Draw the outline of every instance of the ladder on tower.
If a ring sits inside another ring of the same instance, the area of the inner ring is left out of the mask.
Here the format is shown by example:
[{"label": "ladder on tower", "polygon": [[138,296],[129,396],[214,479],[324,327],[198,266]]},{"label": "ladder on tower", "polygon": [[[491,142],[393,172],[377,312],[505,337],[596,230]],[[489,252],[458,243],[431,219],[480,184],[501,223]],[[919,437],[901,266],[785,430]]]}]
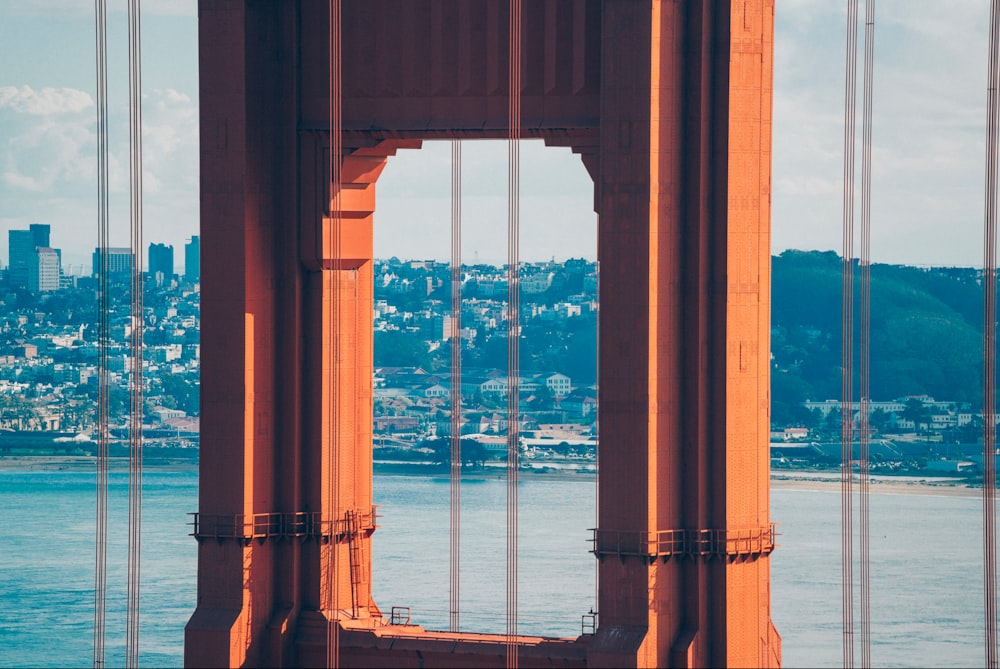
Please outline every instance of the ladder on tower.
[{"label": "ladder on tower", "polygon": [[360,514],[355,510],[348,510],[346,514],[346,530],[348,545],[352,601],[352,615],[357,618],[361,609],[360,600],[363,587],[366,583],[367,570],[365,566],[364,555],[364,544],[360,524]]}]

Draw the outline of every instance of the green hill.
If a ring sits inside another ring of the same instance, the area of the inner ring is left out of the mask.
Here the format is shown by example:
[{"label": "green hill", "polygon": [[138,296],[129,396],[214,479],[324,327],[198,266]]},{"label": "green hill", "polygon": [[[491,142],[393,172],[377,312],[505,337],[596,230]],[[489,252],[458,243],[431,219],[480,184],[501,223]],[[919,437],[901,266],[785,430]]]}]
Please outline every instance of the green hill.
[{"label": "green hill", "polygon": [[[873,400],[888,400],[903,396],[925,394],[941,400],[968,402],[977,407],[981,403],[982,361],[982,300],[981,271],[971,268],[928,268],[880,264],[871,266],[871,395]],[[786,251],[772,260],[772,423],[778,427],[802,421],[802,401],[840,398],[841,391],[842,291],[842,259],[833,252]],[[855,266],[855,307],[860,303],[858,274]],[[858,352],[857,315],[853,342]]]}]

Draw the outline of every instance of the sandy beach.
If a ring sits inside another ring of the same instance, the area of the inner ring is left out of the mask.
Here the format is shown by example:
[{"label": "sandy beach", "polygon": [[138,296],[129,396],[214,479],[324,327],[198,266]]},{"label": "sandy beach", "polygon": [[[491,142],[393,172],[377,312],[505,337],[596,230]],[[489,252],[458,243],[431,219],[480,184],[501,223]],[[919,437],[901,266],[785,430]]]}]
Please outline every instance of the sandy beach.
[{"label": "sandy beach", "polygon": [[[973,497],[982,497],[982,486],[971,485],[964,479],[948,477],[918,476],[878,476],[871,479],[869,489],[870,493],[887,494],[909,494]],[[771,489],[786,490],[840,491],[842,486],[839,472],[822,472],[783,470],[779,473],[771,472]],[[858,482],[855,476],[854,491],[858,491]]]}]

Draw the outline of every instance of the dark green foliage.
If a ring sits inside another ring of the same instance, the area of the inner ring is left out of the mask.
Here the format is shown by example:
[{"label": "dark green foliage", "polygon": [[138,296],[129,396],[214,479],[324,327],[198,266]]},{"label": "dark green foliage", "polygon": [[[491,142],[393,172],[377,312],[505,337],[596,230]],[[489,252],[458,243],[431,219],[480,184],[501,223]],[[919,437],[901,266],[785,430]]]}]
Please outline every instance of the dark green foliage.
[{"label": "dark green foliage", "polygon": [[374,333],[374,363],[376,367],[402,367],[406,366],[421,367],[427,366],[430,359],[427,342],[419,333],[414,332],[398,331],[379,331]]},{"label": "dark green foliage", "polygon": [[[871,266],[871,399],[878,401],[923,394],[942,400],[979,404],[981,394],[982,334],[982,300],[981,273],[971,268],[923,268],[880,264]],[[808,400],[840,399],[841,389],[841,354],[842,260],[833,252],[786,251],[772,260],[772,421],[777,425],[804,422],[794,406]],[[855,309],[860,303],[860,279],[855,265]],[[854,351],[859,351],[857,314],[855,318]],[[857,361],[855,357],[855,396],[857,400]]]},{"label": "dark green foliage", "polygon": [[172,399],[175,408],[185,411],[189,415],[198,415],[200,411],[200,383],[197,377],[193,378],[189,375],[175,374],[163,374],[160,379],[165,406],[169,406]]},{"label": "dark green foliage", "polygon": [[[488,456],[485,447],[474,439],[462,439],[460,443],[462,467],[473,469],[481,469]],[[431,448],[434,452],[433,458],[434,462],[443,465],[448,465],[451,461],[451,440],[442,438],[425,440],[421,446]]]}]

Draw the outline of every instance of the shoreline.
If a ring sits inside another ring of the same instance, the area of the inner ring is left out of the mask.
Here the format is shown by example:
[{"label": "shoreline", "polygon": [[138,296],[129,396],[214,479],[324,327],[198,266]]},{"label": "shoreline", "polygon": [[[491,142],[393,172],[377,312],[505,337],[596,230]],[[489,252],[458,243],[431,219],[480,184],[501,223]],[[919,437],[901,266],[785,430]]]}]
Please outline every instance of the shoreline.
[{"label": "shoreline", "polygon": [[[982,497],[982,487],[962,478],[906,475],[894,476],[882,475],[870,479],[869,493],[890,494],[923,495],[959,497]],[[779,473],[771,472],[770,481],[772,490],[787,490],[833,492],[840,492],[843,486],[838,471],[824,472],[783,470]],[[858,493],[858,481],[856,475],[852,487]]]},{"label": "shoreline", "polygon": [[[869,492],[881,494],[912,494],[969,497],[982,497],[982,487],[964,478],[904,475],[896,476],[880,475],[871,477]],[[67,471],[84,472],[95,468],[95,457],[89,456],[0,455],[0,471]],[[842,483],[838,471],[794,470],[771,471],[770,482],[772,490],[789,490],[834,492],[841,490]],[[374,474],[393,476],[424,476],[438,478],[448,478],[449,468],[434,465],[408,462],[374,462]],[[519,470],[519,476],[535,479],[594,480],[594,470],[561,467],[557,466]],[[146,455],[142,469],[153,472],[174,472],[197,471],[198,463],[190,459],[162,458]],[[462,479],[481,480],[506,477],[506,469],[503,465],[463,471]],[[110,472],[128,472],[128,458],[111,457],[109,461]],[[857,491],[857,478],[853,486]]]},{"label": "shoreline", "polygon": [[[96,456],[76,455],[71,456],[55,455],[0,455],[0,472],[7,471],[67,471],[82,472],[95,470]],[[157,457],[146,454],[143,459],[143,470],[160,472],[173,471],[197,470],[198,465],[197,461],[184,458]],[[109,458],[109,470],[113,472],[127,472],[129,468],[129,458],[116,456]]]}]

